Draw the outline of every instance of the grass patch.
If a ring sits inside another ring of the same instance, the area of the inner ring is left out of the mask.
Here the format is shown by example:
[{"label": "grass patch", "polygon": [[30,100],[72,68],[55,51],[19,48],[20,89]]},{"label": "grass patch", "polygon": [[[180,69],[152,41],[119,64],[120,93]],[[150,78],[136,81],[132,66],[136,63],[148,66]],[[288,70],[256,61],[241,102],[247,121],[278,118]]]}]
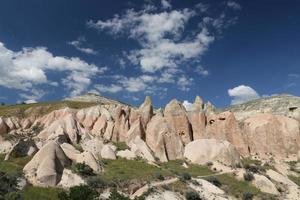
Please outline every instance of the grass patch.
[{"label": "grass patch", "polygon": [[222,175],[217,176],[218,180],[220,181],[222,185],[221,188],[226,191],[226,193],[230,194],[236,197],[237,198],[242,199],[244,194],[249,193],[250,193],[257,197],[262,198],[266,198],[271,197],[273,196],[262,192],[257,188],[249,183],[249,182],[237,180],[233,175],[226,174],[222,174]]},{"label": "grass patch", "polygon": [[177,182],[172,183],[168,185],[169,190],[179,193],[182,195],[184,195],[186,192],[191,191],[191,188],[188,187],[187,184],[181,181],[177,181]]},{"label": "grass patch", "polygon": [[101,178],[109,182],[118,183],[122,183],[127,182],[133,180],[138,180],[142,182],[146,182],[151,181],[156,179],[155,175],[159,173],[163,175],[170,175],[158,168],[158,167],[148,164],[142,160],[134,160],[119,159],[115,160],[106,160],[105,163],[104,169],[105,167],[105,169],[103,173],[99,175]]},{"label": "grass patch", "polygon": [[96,105],[97,105],[97,103],[85,102],[63,101],[58,101],[60,102],[48,102],[42,103],[28,104],[12,105],[8,105],[0,106],[0,116],[7,117],[16,116],[14,117],[22,118],[32,116],[41,116],[49,113],[55,110],[56,110],[67,107],[78,109],[89,107]]},{"label": "grass patch", "polygon": [[22,192],[22,196],[23,196],[25,200],[59,200],[58,195],[59,193],[63,191],[63,189],[57,188],[47,187],[47,188],[31,186],[27,186]]},{"label": "grass patch", "polygon": [[161,163],[160,165],[163,169],[168,171],[173,174],[180,175],[187,173],[191,175],[193,177],[201,176],[212,175],[215,173],[206,166],[197,165],[193,164],[190,164],[188,168],[184,168],[182,165],[184,161],[180,160],[173,160],[175,161],[170,161],[165,163]]},{"label": "grass patch", "polygon": [[294,182],[295,183],[300,187],[300,177],[289,175],[291,176],[288,176],[290,180]]},{"label": "grass patch", "polygon": [[2,171],[10,175],[20,173],[22,173],[22,170],[25,165],[30,161],[32,157],[28,156],[25,157],[11,158],[7,161],[4,161],[5,155],[1,154],[0,155],[0,171]]},{"label": "grass patch", "polygon": [[124,142],[114,142],[113,144],[117,147],[117,151],[119,151],[129,149],[128,145]]}]

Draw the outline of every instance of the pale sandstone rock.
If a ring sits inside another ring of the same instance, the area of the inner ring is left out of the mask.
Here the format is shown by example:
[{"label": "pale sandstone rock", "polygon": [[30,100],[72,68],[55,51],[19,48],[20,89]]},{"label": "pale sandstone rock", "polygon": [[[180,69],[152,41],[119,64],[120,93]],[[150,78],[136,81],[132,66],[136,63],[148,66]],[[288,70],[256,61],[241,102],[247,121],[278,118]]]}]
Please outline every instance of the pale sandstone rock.
[{"label": "pale sandstone rock", "polygon": [[126,143],[128,143],[133,139],[137,137],[137,136],[144,140],[146,139],[146,136],[143,124],[142,119],[139,117],[131,126],[126,135]]},{"label": "pale sandstone rock", "polygon": [[98,136],[103,137],[104,134],[106,130],[107,126],[107,120],[105,116],[101,115],[96,121],[94,125],[92,131],[91,129],[91,134],[95,136]]},{"label": "pale sandstone rock", "polygon": [[223,200],[224,200],[228,199],[222,196],[226,193],[225,192],[211,183],[203,179],[193,179],[198,182],[199,185],[195,185],[191,183],[189,185],[191,188],[198,192],[201,198],[206,199]]},{"label": "pale sandstone rock", "polygon": [[125,108],[122,106],[118,106],[114,112],[114,118],[115,122],[113,131],[112,140],[117,142],[119,141],[123,142],[125,141],[127,137],[127,133],[129,129],[129,110],[126,106]]},{"label": "pale sandstone rock", "polygon": [[108,145],[104,145],[101,151],[101,157],[105,159],[109,159],[114,160],[116,159],[116,156],[114,150]]},{"label": "pale sandstone rock", "polygon": [[70,141],[75,144],[78,143],[79,139],[79,135],[83,135],[84,131],[81,128],[79,124],[74,118],[75,118],[73,114],[65,114],[64,117],[57,120],[52,123],[41,132],[37,135],[36,139],[43,141],[45,141],[54,140],[59,142],[62,143]]},{"label": "pale sandstone rock", "polygon": [[8,117],[10,118],[6,118],[4,119],[5,123],[9,129],[10,131],[16,129],[20,128],[20,126],[18,118],[14,117]]},{"label": "pale sandstone rock", "polygon": [[33,124],[33,126],[39,124],[43,125],[43,126],[47,127],[55,121],[63,118],[68,115],[74,115],[76,111],[75,109],[71,109],[67,107],[68,108],[59,109],[61,110],[56,110],[36,120]]},{"label": "pale sandstone rock", "polygon": [[190,112],[188,112],[189,121],[190,121],[193,133],[193,140],[201,139],[205,138],[205,133],[206,121],[206,117],[203,111],[203,109],[204,105],[202,99],[198,96],[197,96],[193,105]]},{"label": "pale sandstone rock", "polygon": [[199,139],[201,140],[196,140],[190,143],[185,147],[184,156],[188,159],[193,163],[202,165],[208,163],[206,162],[218,161],[227,165],[235,166],[236,164],[240,163],[240,156],[238,152],[236,150],[234,146],[227,141],[224,141],[212,139]]},{"label": "pale sandstone rock", "polygon": [[88,152],[84,152],[80,154],[76,157],[76,162],[79,163],[86,163],[84,164],[88,165],[97,173],[101,172],[103,170],[102,168],[97,161],[97,160],[92,153]]},{"label": "pale sandstone rock", "polygon": [[78,175],[74,173],[70,170],[68,169],[64,169],[63,172],[60,182],[56,185],[59,187],[66,188],[74,187],[72,186],[82,185],[86,184],[85,180],[81,177]]},{"label": "pale sandstone rock", "polygon": [[93,153],[96,157],[100,157],[101,155],[101,151],[104,145],[103,141],[97,138],[92,138],[94,139],[87,139],[82,141],[81,145],[84,151],[87,151]]},{"label": "pale sandstone rock", "polygon": [[187,115],[186,111],[183,105],[175,99],[174,98],[171,102],[166,105],[164,112],[165,117],[169,127],[170,127],[171,131],[174,132],[180,136],[184,144],[186,144],[192,141],[192,132],[190,124]]},{"label": "pale sandstone rock", "polygon": [[77,118],[86,129],[91,130],[94,124],[98,118],[101,114],[101,107],[99,106],[93,106],[93,107],[82,109],[77,112],[76,116]]},{"label": "pale sandstone rock", "polygon": [[141,116],[141,120],[144,127],[146,127],[146,126],[150,120],[153,115],[153,110],[151,97],[147,96],[146,97],[143,103],[139,108],[139,112]]},{"label": "pale sandstone rock", "polygon": [[133,160],[137,157],[134,152],[131,151],[127,149],[127,150],[118,151],[117,154],[118,157],[124,158],[128,160]]},{"label": "pale sandstone rock", "polygon": [[30,119],[25,119],[21,121],[21,126],[23,129],[27,129],[31,127],[32,123]]},{"label": "pale sandstone rock", "polygon": [[256,187],[262,191],[263,192],[271,194],[278,195],[279,193],[276,187],[269,179],[262,175],[256,174],[254,174],[254,180],[252,182],[254,185]]},{"label": "pale sandstone rock", "polygon": [[248,149],[244,141],[244,137],[237,121],[235,118],[234,114],[228,111],[215,115],[209,115],[207,118],[207,122],[205,138],[209,138],[221,140],[226,140],[233,144],[241,155],[246,156],[249,154]]},{"label": "pale sandstone rock", "polygon": [[64,153],[63,151],[57,143],[53,141],[49,141],[43,148],[38,151],[29,163],[27,163],[23,170],[26,178],[32,184],[46,187],[51,186],[55,186],[61,179],[62,174],[65,167],[70,166],[71,162]]},{"label": "pale sandstone rock", "polygon": [[246,140],[248,144],[250,150],[252,154],[257,153],[261,157],[266,157],[266,155],[270,153],[276,157],[282,158],[287,156],[290,154],[297,154],[300,148],[300,128],[299,124],[296,120],[283,116],[276,115],[270,114],[258,114],[257,116],[249,118],[244,121],[244,131],[247,139]]},{"label": "pale sandstone rock", "polygon": [[137,136],[137,137],[130,141],[131,142],[127,145],[131,148],[132,153],[133,151],[135,155],[136,155],[143,158],[151,163],[155,162],[155,159],[153,155],[152,154],[151,150],[147,145],[141,138]]},{"label": "pale sandstone rock", "polygon": [[76,150],[75,147],[68,143],[64,143],[60,145],[66,156],[73,161],[76,161],[77,159],[77,157],[80,153],[80,151]]},{"label": "pale sandstone rock", "polygon": [[172,132],[172,130],[170,130],[166,120],[161,114],[156,114],[150,121],[147,126],[146,135],[146,141],[149,146],[154,153],[155,157],[157,157],[161,162],[165,162],[169,160],[171,160],[182,159],[183,157],[184,146],[182,141],[180,137],[176,132]]},{"label": "pale sandstone rock", "polygon": [[0,135],[8,133],[8,129],[9,129],[4,120],[0,117]]},{"label": "pale sandstone rock", "polygon": [[146,197],[146,200],[184,200],[185,198],[181,196],[181,195],[171,191],[164,191],[162,192],[156,192]]}]

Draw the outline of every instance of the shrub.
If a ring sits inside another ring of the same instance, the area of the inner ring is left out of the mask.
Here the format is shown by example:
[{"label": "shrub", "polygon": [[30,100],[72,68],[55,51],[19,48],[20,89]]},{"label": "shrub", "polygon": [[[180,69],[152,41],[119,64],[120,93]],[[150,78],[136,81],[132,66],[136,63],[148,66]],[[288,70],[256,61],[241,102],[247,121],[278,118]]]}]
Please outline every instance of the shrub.
[{"label": "shrub", "polygon": [[217,177],[213,176],[209,177],[208,176],[207,181],[208,181],[218,187],[220,187],[222,184]]},{"label": "shrub", "polygon": [[77,173],[83,176],[91,176],[95,175],[92,168],[84,163],[76,163],[73,168],[73,172],[74,170],[76,174]]},{"label": "shrub", "polygon": [[99,177],[91,177],[87,180],[87,184],[91,187],[95,189],[105,189],[108,185],[108,183]]},{"label": "shrub", "polygon": [[252,200],[254,196],[252,193],[248,192],[247,192],[243,194],[243,200]]},{"label": "shrub", "polygon": [[155,178],[162,181],[165,180],[164,176],[160,173],[156,173],[155,176]]},{"label": "shrub", "polygon": [[0,197],[5,195],[9,193],[16,192],[17,190],[17,178],[19,178],[15,175],[9,175],[3,172],[0,172]]},{"label": "shrub", "polygon": [[182,173],[180,178],[182,181],[186,181],[191,180],[191,175],[188,173]]},{"label": "shrub", "polygon": [[194,191],[188,191],[190,192],[186,192],[185,196],[187,200],[201,200],[201,199],[198,193]]},{"label": "shrub", "polygon": [[114,189],[111,193],[109,197],[109,200],[131,200],[129,198],[117,192],[118,191]]},{"label": "shrub", "polygon": [[247,171],[246,174],[245,172],[243,176],[245,181],[252,181],[254,178],[254,176],[251,172]]},{"label": "shrub", "polygon": [[97,191],[93,189],[86,185],[78,185],[80,186],[75,186],[70,188],[69,193],[63,192],[62,192],[58,194],[58,198],[61,200],[83,200],[81,199],[89,200],[93,200],[97,198],[99,194],[98,193]]}]

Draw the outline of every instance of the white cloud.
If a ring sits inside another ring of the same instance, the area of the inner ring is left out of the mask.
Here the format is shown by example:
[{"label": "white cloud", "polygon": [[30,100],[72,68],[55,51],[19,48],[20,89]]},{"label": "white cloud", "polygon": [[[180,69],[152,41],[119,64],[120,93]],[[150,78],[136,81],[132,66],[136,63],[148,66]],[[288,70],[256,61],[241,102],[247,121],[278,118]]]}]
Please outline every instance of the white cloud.
[{"label": "white cloud", "polygon": [[189,100],[184,100],[183,103],[183,105],[187,111],[191,111],[192,109],[193,104],[188,101]]},{"label": "white cloud", "polygon": [[106,68],[98,68],[95,64],[90,64],[76,57],[71,57],[71,58],[59,56],[55,56],[44,47],[28,48],[24,48],[20,51],[13,51],[5,47],[3,43],[0,42],[0,69],[1,73],[0,80],[0,86],[9,88],[18,89],[31,94],[33,89],[38,85],[45,84],[53,86],[57,86],[58,83],[48,79],[47,72],[63,72],[68,76],[63,79],[62,83],[67,86],[71,93],[71,95],[79,94],[83,92],[91,82],[91,78],[96,75],[103,72]]},{"label": "white cloud", "polygon": [[180,78],[179,76],[177,83],[179,87],[180,90],[184,91],[188,91],[190,90],[189,86],[192,84],[193,80],[193,78],[188,78],[185,76],[181,76]]},{"label": "white cloud", "polygon": [[242,9],[241,5],[234,1],[228,1],[227,4],[227,6],[235,10],[241,10]]},{"label": "white cloud", "polygon": [[[157,83],[174,83],[178,77],[181,77],[177,83],[181,90],[188,91],[193,79],[182,78],[187,74],[183,68],[189,61],[200,61],[202,57],[209,48],[210,44],[214,41],[216,32],[221,34],[221,31],[234,23],[236,18],[227,17],[225,7],[223,12],[217,17],[213,17],[208,13],[209,5],[205,4],[197,4],[195,9],[181,9],[173,10],[169,0],[161,0],[163,9],[157,9],[150,1],[148,6],[144,6],[142,10],[128,9],[123,15],[115,14],[111,19],[93,21],[91,20],[87,22],[87,26],[102,32],[106,32],[117,38],[125,37],[135,41],[139,44],[139,47],[124,53],[126,60],[139,67],[142,74],[155,74]],[[136,88],[129,84],[130,91],[140,91],[147,87],[147,82],[136,82]],[[186,30],[191,20],[196,18],[199,20],[199,25],[193,30]],[[209,71],[198,66],[197,73],[203,76],[207,76]],[[135,82],[136,78],[130,78],[121,84],[124,85]],[[120,59],[121,66],[125,66],[123,57]]]},{"label": "white cloud", "polygon": [[163,9],[171,9],[172,7],[172,6],[169,0],[161,0],[161,4]]},{"label": "white cloud", "polygon": [[27,100],[23,102],[26,104],[30,104],[37,103],[37,101],[35,100]]},{"label": "white cloud", "polygon": [[44,90],[40,89],[32,89],[26,93],[22,93],[18,94],[21,95],[19,96],[27,100],[37,100],[43,97],[46,93]]},{"label": "white cloud", "polygon": [[95,86],[94,84],[95,89],[101,92],[108,93],[116,93],[121,91],[124,89],[120,86],[115,84],[107,85],[109,86],[101,84],[96,84]]},{"label": "white cloud", "polygon": [[202,76],[204,76],[204,77],[209,75],[209,71],[205,69],[205,68],[201,66],[197,66],[195,70],[195,72]]},{"label": "white cloud", "polygon": [[260,98],[260,95],[252,88],[248,86],[242,85],[241,85],[234,88],[228,90],[228,94],[231,98],[232,97],[231,103],[232,105],[239,104],[252,100]]},{"label": "white cloud", "polygon": [[86,43],[86,41],[85,37],[80,37],[76,40],[68,42],[69,45],[73,46],[78,50],[82,52],[87,54],[96,55],[97,53],[98,52],[90,48],[82,47],[82,45],[85,41]]}]

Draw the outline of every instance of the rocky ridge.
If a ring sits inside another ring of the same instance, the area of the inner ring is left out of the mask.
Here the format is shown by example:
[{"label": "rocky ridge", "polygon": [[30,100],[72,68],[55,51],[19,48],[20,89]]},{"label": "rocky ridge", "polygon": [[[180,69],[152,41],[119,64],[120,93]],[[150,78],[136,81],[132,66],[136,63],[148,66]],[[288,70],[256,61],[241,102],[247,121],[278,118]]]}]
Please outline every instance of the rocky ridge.
[{"label": "rocky ridge", "polygon": [[[16,144],[26,139],[33,141],[31,151],[27,150],[23,154],[33,155],[32,148],[37,148],[37,152],[23,170],[27,181],[34,185],[43,186],[61,186],[68,185],[65,177],[74,177],[68,169],[71,163],[85,163],[96,173],[100,173],[104,170],[97,160],[102,159],[116,159],[120,157],[130,159],[141,158],[154,166],[158,162],[167,162],[173,160],[186,160],[191,163],[203,165],[211,162],[230,172],[240,165],[243,158],[253,158],[266,162],[282,163],[287,160],[297,161],[300,149],[300,97],[282,96],[263,99],[232,107],[223,112],[217,112],[212,103],[204,103],[200,96],[196,98],[191,110],[187,111],[180,101],[173,99],[165,108],[159,111],[154,111],[150,97],[146,97],[145,102],[138,108],[133,107],[104,97],[89,94],[72,100],[77,101],[99,102],[99,105],[81,109],[74,109],[66,108],[54,111],[36,119],[27,118],[23,119],[12,117],[0,118],[0,152],[9,154],[9,152],[16,151]],[[285,184],[288,189],[291,185],[291,194],[283,194],[286,199],[293,199],[299,191],[294,184]],[[130,149],[124,150],[118,150],[114,143],[125,142]],[[10,135],[21,138],[17,141],[5,139]],[[257,180],[268,181],[256,174]],[[288,173],[281,172],[281,176],[287,177]],[[262,181],[253,183],[260,187]],[[42,131],[35,131],[38,127]],[[81,179],[77,183],[84,183]]]}]

